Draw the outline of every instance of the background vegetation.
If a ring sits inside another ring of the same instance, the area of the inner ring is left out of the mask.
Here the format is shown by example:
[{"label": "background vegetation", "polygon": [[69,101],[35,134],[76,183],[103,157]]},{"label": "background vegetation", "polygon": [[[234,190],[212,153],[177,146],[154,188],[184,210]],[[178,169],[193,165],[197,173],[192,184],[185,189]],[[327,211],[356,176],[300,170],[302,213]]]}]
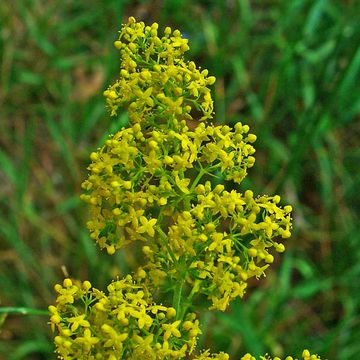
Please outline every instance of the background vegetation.
[{"label": "background vegetation", "polygon": [[[0,2],[0,295],[1,306],[24,307],[44,309],[54,301],[53,285],[67,273],[74,278],[89,279],[100,288],[135,260],[130,252],[112,257],[100,253],[89,238],[85,226],[87,207],[79,201],[80,184],[85,177],[89,153],[103,142],[105,134],[116,131],[126,122],[126,113],[113,120],[108,118],[102,94],[107,84],[115,79],[119,62],[118,53],[112,45],[121,23],[130,15],[150,23],[154,21],[180,29],[191,41],[191,57],[218,78],[215,88],[216,123],[247,122],[257,136],[257,162],[241,189],[251,187],[255,193],[279,194],[294,207],[294,235],[287,243],[287,251],[276,263],[268,277],[257,282],[241,302],[236,302],[228,313],[208,314],[203,317],[204,331],[199,346],[228,351],[234,360],[247,351],[255,353],[299,354],[305,345],[328,359],[344,360],[355,359],[360,353],[360,233],[359,229],[360,187],[360,86],[360,8],[357,0],[272,0],[258,1],[240,0],[194,1],[185,0],[127,1],[16,0]],[[55,358],[46,316],[11,314],[0,314],[2,323],[0,335],[0,359],[13,360]]]}]

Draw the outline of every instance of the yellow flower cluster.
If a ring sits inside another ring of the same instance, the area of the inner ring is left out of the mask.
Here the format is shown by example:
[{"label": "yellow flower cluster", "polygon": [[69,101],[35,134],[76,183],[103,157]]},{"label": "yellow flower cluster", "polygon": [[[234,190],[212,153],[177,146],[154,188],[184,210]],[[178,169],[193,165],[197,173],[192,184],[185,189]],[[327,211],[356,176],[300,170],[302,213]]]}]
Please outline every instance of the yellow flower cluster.
[{"label": "yellow flower cluster", "polygon": [[[321,358],[317,355],[315,354],[311,354],[309,350],[305,349],[302,353],[302,359],[305,360],[321,360]],[[262,360],[298,360],[290,356],[286,356],[285,358],[281,359],[282,358],[276,356],[274,357],[273,358],[268,355],[267,355],[259,357]],[[253,356],[249,354],[247,354],[240,359],[242,360],[255,360],[257,359]]]},{"label": "yellow flower cluster", "polygon": [[58,334],[55,338],[55,342],[58,352],[64,360],[77,359],[105,359],[109,360],[130,359],[181,359],[193,352],[197,337],[201,333],[196,315],[192,313],[187,314],[184,320],[177,320],[175,308],[155,304],[148,290],[142,285],[140,280],[128,275],[123,279],[115,281],[108,286],[108,293],[106,294],[92,287],[87,280],[81,284],[75,284],[69,279],[65,279],[63,285],[55,284],[55,289],[58,294],[56,306],[49,306],[51,316],[50,320],[53,330],[57,330]]},{"label": "yellow flower cluster", "polygon": [[[202,177],[212,173],[219,168],[227,180],[232,180],[238,183],[245,177],[247,170],[255,163],[252,154],[256,151],[251,144],[256,139],[255,135],[248,134],[249,126],[237,123],[233,131],[227,126],[207,126],[203,123],[199,124],[194,131],[190,131],[185,121],[174,122],[172,129],[165,126],[156,130],[143,129],[139,123],[118,132],[107,141],[104,147],[90,155],[92,162],[89,167],[90,175],[82,186],[88,192],[81,197],[90,204],[92,209],[92,219],[87,223],[92,236],[102,248],[106,247],[110,254],[128,242],[134,240],[143,240],[154,236],[157,221],[150,216],[156,213],[155,209],[171,211],[181,207],[190,209],[190,205],[196,201],[197,195],[195,187]],[[193,174],[198,174],[192,181]]]},{"label": "yellow flower cluster", "polygon": [[200,355],[195,357],[194,360],[229,360],[229,355],[223,352],[221,352],[217,354],[210,354],[209,350],[202,352]]},{"label": "yellow flower cluster", "polygon": [[[104,92],[113,116],[120,106],[129,112],[130,125],[110,137],[100,149],[90,155],[89,177],[81,184],[85,192],[80,197],[91,206],[91,217],[87,224],[91,237],[111,255],[130,242],[143,241],[144,262],[135,274],[112,282],[105,293],[92,287],[90,282],[74,283],[69,279],[55,286],[57,295],[56,306],[49,306],[51,327],[57,334],[55,338],[56,350],[61,358],[66,360],[79,359],[99,360],[138,359],[160,360],[193,358],[199,360],[229,360],[227,353],[212,354],[208,351],[195,355],[196,341],[201,332],[195,313],[189,312],[194,306],[192,301],[208,299],[210,309],[225,311],[232,300],[244,295],[248,279],[262,276],[267,268],[274,260],[274,252],[281,253],[286,249],[279,239],[290,238],[292,206],[279,206],[280,196],[254,196],[252,191],[227,190],[221,182],[225,180],[240,184],[255,161],[253,144],[257,137],[249,132],[249,127],[238,122],[234,127],[209,125],[213,110],[213,103],[208,85],[212,85],[216,79],[205,70],[200,71],[193,62],[184,61],[183,54],[189,49],[187,39],[183,39],[179,31],[166,28],[162,37],[158,36],[158,24],[147,26],[131,17],[121,31],[115,47],[120,50],[121,62],[120,78]],[[304,349],[303,360],[320,359]],[[172,306],[163,306],[162,302],[169,303],[169,292],[173,295]],[[249,353],[240,360],[256,360]],[[282,360],[277,357],[272,359],[265,355],[261,360]],[[212,182],[215,177],[217,185]]]},{"label": "yellow flower cluster", "polygon": [[[209,351],[205,351],[200,355],[194,358],[194,360],[229,360],[229,355],[225,353],[222,352],[217,354],[210,354]],[[302,354],[302,359],[305,360],[321,360],[321,359],[318,355],[312,354],[308,350],[304,350]],[[260,360],[282,360],[280,357],[275,356],[274,358],[273,358],[268,355],[264,355],[266,356],[260,356]],[[256,360],[256,358],[250,354],[246,353],[240,360]],[[298,360],[296,359],[295,359],[291,356],[286,356],[283,360]]]},{"label": "yellow flower cluster", "polygon": [[[122,60],[120,73],[122,78],[106,92],[110,106],[130,104],[128,110],[139,115],[138,121],[131,116],[133,123],[109,138],[103,147],[91,154],[90,175],[82,185],[86,192],[81,197],[91,205],[92,216],[87,225],[94,240],[110,254],[132,241],[141,240],[147,242],[145,249],[148,261],[143,268],[149,272],[147,279],[149,286],[179,280],[179,273],[184,274],[181,280],[188,285],[185,291],[192,291],[192,296],[205,294],[211,301],[211,309],[225,310],[232,299],[243,296],[248,278],[260,277],[274,259],[270,249],[283,253],[284,244],[276,242],[276,238],[289,238],[291,225],[291,206],[279,207],[280,196],[255,198],[250,189],[243,194],[234,190],[228,193],[223,185],[212,186],[208,179],[221,175],[225,179],[240,184],[255,161],[252,143],[256,141],[256,136],[249,133],[249,126],[238,123],[233,127],[211,125],[201,122],[190,126],[174,108],[166,106],[166,114],[160,115],[156,101],[140,101],[139,89],[127,88],[124,83],[143,87],[145,93],[149,89],[163,91],[164,87],[150,72],[147,77],[140,74],[160,64],[165,68],[178,64],[188,44],[176,30],[171,38],[168,28],[161,40],[157,37],[157,25],[147,27],[131,18],[120,33],[120,38],[115,44],[121,51]],[[189,85],[184,79],[178,78],[174,77],[167,80],[172,87]],[[189,66],[189,72],[198,79],[200,75],[194,66]],[[191,102],[201,108],[199,93]],[[177,100],[180,95],[169,90],[168,95]],[[136,77],[142,76],[143,81],[128,78],[130,73]],[[120,92],[112,98],[109,94],[118,88]]]},{"label": "yellow flower cluster", "polygon": [[120,50],[121,60],[121,69],[118,80],[103,93],[111,110],[111,115],[116,114],[118,107],[126,108],[129,112],[130,119],[134,122],[145,122],[155,127],[162,123],[170,123],[175,119],[179,120],[183,119],[191,120],[195,113],[200,120],[211,119],[213,111],[213,102],[208,85],[212,85],[215,81],[215,77],[209,76],[207,70],[200,71],[192,61],[188,62],[183,59],[183,55],[189,48],[187,39],[183,39],[179,30],[172,31],[170,27],[166,27],[162,36],[158,33],[158,23],[147,26],[142,22],[136,22],[134,18],[130,17],[128,23],[123,26],[118,39],[114,44],[116,48]]},{"label": "yellow flower cluster", "polygon": [[155,279],[157,285],[163,281],[178,281],[178,272],[187,274],[183,280],[187,282],[192,290],[190,295],[202,294],[207,296],[212,302],[211,309],[225,310],[232,299],[243,296],[246,286],[246,281],[252,277],[259,277],[264,274],[265,269],[274,261],[274,257],[269,252],[272,247],[277,252],[284,252],[284,245],[275,241],[279,237],[286,238],[290,236],[290,215],[291,207],[280,208],[277,204],[280,200],[279,196],[272,197],[262,196],[254,199],[252,191],[247,190],[244,195],[234,191],[229,192],[225,190],[223,185],[217,185],[213,190],[209,181],[203,185],[197,185],[194,191],[198,193],[196,205],[193,205],[190,211],[178,211],[171,216],[170,225],[167,231],[163,231],[158,226],[158,234],[160,241],[154,241],[144,247],[144,251],[149,261],[145,268],[149,270],[150,279]]},{"label": "yellow flower cluster", "polygon": [[[217,185],[213,190],[210,181],[200,184],[203,177],[214,175],[218,169],[226,179],[239,183],[247,175],[247,169],[253,166],[255,150],[251,144],[256,140],[256,136],[248,133],[249,127],[238,122],[233,130],[228,126],[214,126],[201,123],[191,132],[185,122],[174,121],[171,129],[165,125],[155,130],[143,129],[140,122],[119,132],[106,141],[105,146],[91,154],[90,175],[82,186],[88,192],[81,197],[91,205],[92,217],[87,224],[93,238],[111,254],[129,242],[138,240],[147,241],[155,256],[149,256],[150,263],[145,267],[151,269],[151,274],[157,276],[165,271],[171,276],[177,262],[189,270],[186,279],[190,285],[197,281],[197,292],[208,295],[212,302],[212,308],[225,310],[231,299],[243,296],[247,279],[254,276],[259,277],[274,259],[268,251],[272,246],[278,252],[284,252],[284,245],[274,241],[278,237],[286,238],[290,236],[291,221],[290,217],[291,205],[282,209],[277,205],[280,200],[280,196],[255,198],[250,190],[242,194],[235,191],[225,191],[223,185]],[[159,279],[152,279],[156,283],[160,283]]]},{"label": "yellow flower cluster", "polygon": [[[195,313],[188,313],[183,320],[177,319],[177,313],[174,308],[155,304],[146,286],[142,282],[142,271],[138,271],[138,276],[132,276],[128,275],[123,279],[114,280],[107,288],[107,294],[92,287],[91,282],[75,283],[70,279],[65,279],[62,284],[55,285],[55,289],[58,294],[56,306],[49,306],[51,328],[59,333],[54,339],[57,353],[65,360],[81,359],[86,360],[96,360],[100,359],[113,360],[132,360],[141,359],[160,360],[185,359],[194,352],[197,338],[201,333]],[[211,354],[208,350],[192,358],[196,360],[229,360],[229,355],[225,353]],[[304,350],[302,356],[304,360],[316,360],[321,358],[316,355],[312,355],[308,350]],[[240,360],[257,360],[252,355],[246,354]],[[271,358],[267,355],[259,358],[263,360],[282,360],[278,357]],[[288,356],[283,360],[293,360],[292,356]]]}]

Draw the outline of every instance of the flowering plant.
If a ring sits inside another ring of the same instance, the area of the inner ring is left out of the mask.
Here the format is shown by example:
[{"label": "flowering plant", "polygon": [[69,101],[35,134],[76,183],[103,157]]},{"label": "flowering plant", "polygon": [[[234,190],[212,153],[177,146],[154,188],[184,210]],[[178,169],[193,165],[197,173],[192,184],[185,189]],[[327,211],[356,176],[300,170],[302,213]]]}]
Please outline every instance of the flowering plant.
[{"label": "flowering plant", "polygon": [[[85,192],[80,197],[91,206],[91,219],[86,223],[92,238],[111,255],[129,243],[142,241],[143,245],[144,261],[134,272],[109,284],[106,293],[92,287],[89,281],[79,282],[68,279],[54,287],[58,295],[55,306],[50,306],[52,330],[57,333],[55,337],[56,350],[62,359],[183,359],[230,359],[225,353],[211,355],[208,351],[199,353],[195,350],[197,338],[201,333],[198,316],[203,303],[211,310],[225,311],[232,300],[243,297],[249,278],[260,278],[274,260],[274,252],[282,253],[286,248],[280,240],[290,237],[292,206],[280,206],[280,196],[255,196],[250,189],[242,193],[235,190],[228,191],[223,184],[214,185],[212,180],[221,176],[226,180],[240,184],[254,163],[256,135],[249,133],[249,126],[239,122],[232,128],[226,125],[216,126],[210,123],[213,113],[213,102],[209,87],[216,81],[207,71],[198,69],[193,61],[185,61],[183,55],[189,48],[187,39],[182,38],[180,31],[166,28],[160,37],[157,23],[147,26],[131,17],[121,30],[115,46],[121,53],[120,78],[103,93],[113,116],[119,108],[126,109],[129,116],[129,126],[110,136],[103,147],[90,155],[89,175],[82,185]],[[304,350],[303,359],[320,359]],[[246,354],[241,360],[253,360],[253,356]],[[266,355],[261,359],[271,359]]]}]

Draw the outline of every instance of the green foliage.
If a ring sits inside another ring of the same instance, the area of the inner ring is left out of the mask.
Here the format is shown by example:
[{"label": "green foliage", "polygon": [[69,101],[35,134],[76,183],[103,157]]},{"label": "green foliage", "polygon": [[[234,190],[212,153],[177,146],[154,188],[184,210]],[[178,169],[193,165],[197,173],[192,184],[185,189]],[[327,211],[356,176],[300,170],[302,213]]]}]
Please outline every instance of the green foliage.
[{"label": "green foliage", "polygon": [[[250,2],[245,0],[231,1],[165,1],[161,7],[158,2],[142,1],[138,6],[125,1],[81,2],[21,0],[0,3],[1,104],[0,147],[0,296],[1,306],[43,308],[54,300],[51,285],[63,278],[61,266],[74,278],[90,279],[100,289],[114,276],[113,264],[127,272],[127,267],[136,261],[136,250],[109,258],[96,250],[85,229],[86,210],[78,198],[81,182],[85,179],[88,153],[104,142],[103,134],[118,131],[128,120],[121,112],[112,123],[107,120],[101,91],[115,78],[118,59],[112,49],[114,34],[130,13],[140,18],[143,14],[162,24],[183,29],[191,43],[191,57],[217,77],[215,92],[216,124],[246,120],[257,135],[257,161],[250,179],[244,180],[244,188],[252,188],[255,193],[282,193],[294,207],[294,235],[278,269],[274,270],[260,288],[250,290],[241,305],[235,303],[229,312],[218,316],[209,315],[199,347],[210,347],[215,351],[226,349],[233,357],[247,351],[257,354],[265,351],[280,353],[281,349],[300,354],[296,339],[308,339],[307,346],[325,358],[344,360],[351,359],[360,352],[358,312],[359,307],[360,243],[357,215],[360,207],[359,191],[359,130],[360,90],[358,84],[360,65],[358,6],[356,1],[304,1]],[[50,359],[53,355],[49,327],[42,316],[9,314],[0,329],[0,357],[13,359]]]}]

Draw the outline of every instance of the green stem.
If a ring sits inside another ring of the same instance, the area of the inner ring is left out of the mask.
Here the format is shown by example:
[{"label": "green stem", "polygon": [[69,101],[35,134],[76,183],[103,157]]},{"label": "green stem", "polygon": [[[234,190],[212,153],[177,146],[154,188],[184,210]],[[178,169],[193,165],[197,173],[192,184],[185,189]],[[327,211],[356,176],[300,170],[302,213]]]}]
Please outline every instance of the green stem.
[{"label": "green stem", "polygon": [[167,237],[163,230],[162,230],[160,226],[157,226],[156,229],[157,231],[160,235],[160,239],[162,240],[163,244],[166,248],[174,264],[175,263],[177,262],[177,260],[167,241]]},{"label": "green stem", "polygon": [[186,300],[183,305],[182,308],[180,319],[183,319],[184,316],[187,312],[189,308],[190,307],[192,306],[192,302],[195,295],[198,291],[199,289],[198,284],[199,286],[200,282],[199,280],[196,280],[194,285],[190,293],[186,298]]},{"label": "green stem", "polygon": [[200,280],[196,279],[194,285],[188,297],[188,302],[190,302],[191,303],[193,298],[197,291],[198,292],[199,290]]},{"label": "green stem", "polygon": [[0,314],[12,314],[31,315],[45,315],[49,316],[49,310],[35,309],[23,307],[0,307]]},{"label": "green stem", "polygon": [[176,285],[174,293],[173,302],[173,307],[175,308],[176,312],[176,318],[177,320],[182,318],[181,303],[182,297],[182,293],[184,282],[181,278],[181,281]]},{"label": "green stem", "polygon": [[191,186],[190,191],[191,192],[193,192],[196,186],[199,182],[202,177],[206,172],[202,169],[201,169],[198,174],[197,176],[194,180]]}]

